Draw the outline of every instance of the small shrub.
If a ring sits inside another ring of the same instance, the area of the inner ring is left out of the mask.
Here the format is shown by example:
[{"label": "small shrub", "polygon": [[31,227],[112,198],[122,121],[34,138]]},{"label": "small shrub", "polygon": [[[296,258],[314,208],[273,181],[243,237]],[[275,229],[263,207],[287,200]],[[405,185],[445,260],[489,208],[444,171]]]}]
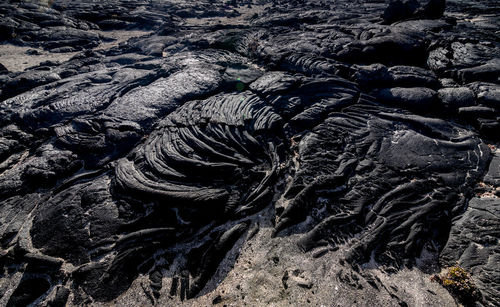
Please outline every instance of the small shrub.
[{"label": "small shrub", "polygon": [[457,265],[447,268],[447,271],[444,276],[442,275],[434,275],[431,279],[439,283],[444,287],[455,297],[462,303],[466,306],[472,306],[476,301],[480,300],[481,296],[480,292],[475,285],[468,272],[461,267]]}]

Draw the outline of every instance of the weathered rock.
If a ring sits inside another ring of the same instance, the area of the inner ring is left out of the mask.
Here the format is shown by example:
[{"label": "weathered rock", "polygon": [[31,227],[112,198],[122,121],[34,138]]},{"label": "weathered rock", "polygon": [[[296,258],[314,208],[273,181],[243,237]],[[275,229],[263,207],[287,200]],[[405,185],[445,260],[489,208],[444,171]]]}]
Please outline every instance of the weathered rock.
[{"label": "weathered rock", "polygon": [[477,66],[469,68],[465,68],[457,71],[455,75],[457,79],[465,83],[469,83],[475,81],[498,82],[500,73],[500,59],[496,59],[488,62],[482,65]]},{"label": "weathered rock", "polygon": [[468,107],[462,107],[458,109],[460,115],[468,119],[487,118],[492,118],[494,117],[496,113],[494,109],[488,107],[482,106],[472,106]]},{"label": "weathered rock", "polygon": [[416,86],[420,86],[424,87],[435,88],[439,87],[439,83],[436,78],[435,74],[430,71],[423,69],[419,67],[403,66],[393,66],[387,71],[391,74],[393,81],[393,86],[409,87]]},{"label": "weathered rock", "polygon": [[479,103],[489,106],[498,110],[500,109],[500,86],[496,84],[488,83],[478,82],[476,83],[469,84],[469,87],[476,93]]},{"label": "weathered rock", "polygon": [[375,94],[377,98],[378,98],[383,102],[422,113],[428,112],[436,107],[437,97],[437,93],[429,88],[416,87],[418,88],[403,88],[397,87],[395,88],[382,89]]},{"label": "weathered rock", "polygon": [[461,107],[467,107],[472,106],[476,104],[476,98],[473,92],[469,88],[463,87],[457,88],[444,88],[439,90],[438,93],[439,98],[445,107],[452,109],[457,109]]},{"label": "weathered rock", "polygon": [[21,306],[30,304],[50,288],[50,284],[49,281],[43,278],[31,278],[27,277],[29,278],[23,279],[19,285],[11,296],[6,306]]}]

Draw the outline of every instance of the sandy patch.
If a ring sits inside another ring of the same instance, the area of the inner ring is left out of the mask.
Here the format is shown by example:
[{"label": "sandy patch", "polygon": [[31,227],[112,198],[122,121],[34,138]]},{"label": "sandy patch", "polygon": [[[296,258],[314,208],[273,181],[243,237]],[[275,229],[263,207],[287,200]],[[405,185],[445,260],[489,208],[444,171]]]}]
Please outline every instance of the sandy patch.
[{"label": "sandy patch", "polygon": [[[41,48],[37,48],[22,46],[17,46],[9,44],[2,44],[0,47],[0,63],[4,65],[9,71],[16,72],[20,72],[30,67],[37,66],[41,63],[46,61],[63,62],[67,61],[79,52],[57,53],[52,53]],[[150,34],[152,31],[130,30],[117,30],[113,31],[94,31],[97,33],[105,37],[113,39],[113,41],[103,42],[93,50],[106,50],[114,47],[134,37],[138,37]],[[37,54],[27,54],[27,50],[37,50]]]},{"label": "sandy patch", "polygon": [[[36,48],[20,46],[17,46],[9,44],[4,44],[0,46],[0,63],[4,65],[9,71],[16,72],[24,71],[27,68],[34,66],[36,66],[45,61],[50,61],[63,62],[68,60],[78,52],[62,53],[51,53],[40,48]],[[26,50],[27,51],[31,49],[37,50],[40,54],[32,55],[26,54]]]}]

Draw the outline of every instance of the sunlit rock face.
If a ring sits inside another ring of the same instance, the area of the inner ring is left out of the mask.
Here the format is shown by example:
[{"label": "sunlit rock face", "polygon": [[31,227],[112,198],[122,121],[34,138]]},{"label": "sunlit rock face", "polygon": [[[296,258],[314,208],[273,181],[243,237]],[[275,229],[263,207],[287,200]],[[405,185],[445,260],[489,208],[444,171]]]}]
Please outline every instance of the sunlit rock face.
[{"label": "sunlit rock face", "polygon": [[[389,305],[448,305],[454,301],[429,275],[457,262],[470,272],[482,295],[478,304],[494,306],[500,303],[498,253],[499,156],[498,145],[500,126],[499,45],[496,39],[500,12],[494,1],[469,2],[449,1],[443,16],[444,1],[398,1],[388,4],[377,1],[196,1],[55,1],[45,3],[9,1],[0,5],[0,39],[33,57],[71,54],[62,62],[47,61],[20,72],[9,71],[10,62],[0,68],[0,303],[9,306],[39,305],[46,306],[118,304],[188,306],[213,304],[246,305],[362,304]],[[418,280],[418,286],[400,280],[402,273]],[[141,36],[120,40],[120,36],[138,32]]]}]

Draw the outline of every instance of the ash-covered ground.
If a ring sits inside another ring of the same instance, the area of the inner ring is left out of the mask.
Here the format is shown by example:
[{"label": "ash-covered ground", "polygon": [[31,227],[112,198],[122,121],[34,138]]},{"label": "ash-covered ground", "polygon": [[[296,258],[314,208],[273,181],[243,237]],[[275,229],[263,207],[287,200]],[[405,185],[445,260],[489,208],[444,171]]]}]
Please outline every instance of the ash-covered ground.
[{"label": "ash-covered ground", "polygon": [[[244,1],[198,0],[70,0],[24,1],[5,0],[0,5],[0,210],[0,306],[456,306],[500,306],[500,8],[498,1],[402,0],[389,3],[382,0],[250,0]],[[469,297],[435,276],[458,264],[470,275],[475,294]]]}]

